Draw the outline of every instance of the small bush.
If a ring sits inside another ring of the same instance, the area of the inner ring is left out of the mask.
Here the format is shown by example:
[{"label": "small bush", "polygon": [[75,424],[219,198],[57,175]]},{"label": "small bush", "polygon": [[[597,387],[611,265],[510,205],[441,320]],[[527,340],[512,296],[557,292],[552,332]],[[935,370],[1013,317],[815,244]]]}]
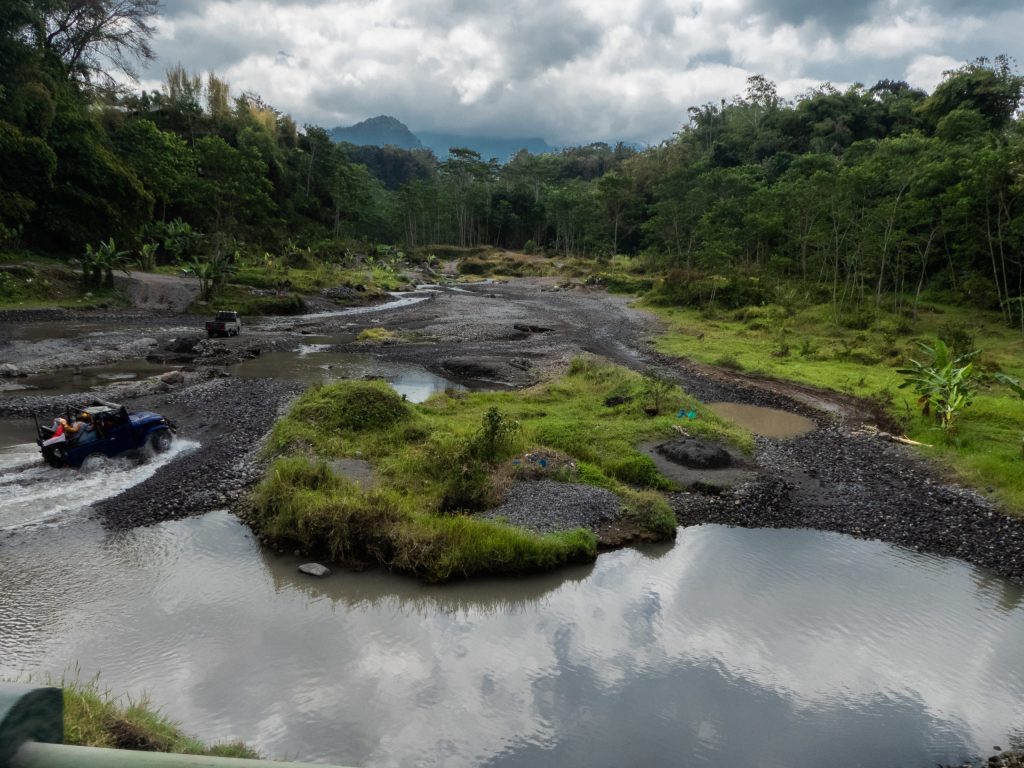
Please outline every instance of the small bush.
[{"label": "small bush", "polygon": [[943,327],[939,337],[947,341],[950,352],[955,356],[962,356],[972,352],[976,349],[975,342],[975,337],[973,331],[962,324],[946,323]]},{"label": "small bush", "polygon": [[291,414],[293,418],[311,424],[320,430],[335,431],[360,431],[385,428],[409,417],[409,410],[400,396],[386,383],[378,381],[347,381],[308,390],[296,404]]},{"label": "small bush", "polygon": [[477,258],[468,258],[460,261],[458,267],[459,273],[465,275],[476,275],[480,276],[489,274],[493,266],[492,262]]},{"label": "small bush", "polygon": [[630,520],[641,530],[659,540],[674,538],[678,524],[674,514],[665,499],[655,491],[628,491],[626,495],[626,517]]},{"label": "small bush", "polygon": [[654,462],[649,456],[641,455],[634,455],[620,460],[608,467],[608,472],[617,479],[628,484],[650,488],[666,489],[675,487],[660,475]]},{"label": "small bush", "polygon": [[382,327],[366,328],[358,334],[357,341],[362,342],[386,344],[393,343],[399,340],[401,336],[396,332]]},{"label": "small bush", "polygon": [[673,382],[654,373],[648,373],[643,376],[642,394],[649,409],[655,414],[661,413],[662,409],[669,406],[670,401],[677,388]]},{"label": "small bush", "polygon": [[495,463],[511,451],[514,437],[520,428],[518,423],[508,418],[492,406],[484,415],[481,428],[466,441],[456,457],[449,464],[451,472],[446,484],[440,507],[445,512],[482,510],[497,503],[499,495],[492,478],[492,470]]}]

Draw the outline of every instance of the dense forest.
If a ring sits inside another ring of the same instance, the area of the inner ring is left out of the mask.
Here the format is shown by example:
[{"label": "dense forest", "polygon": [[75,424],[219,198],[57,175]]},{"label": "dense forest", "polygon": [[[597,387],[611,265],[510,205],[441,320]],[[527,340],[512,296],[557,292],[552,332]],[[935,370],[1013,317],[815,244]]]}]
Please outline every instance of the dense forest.
[{"label": "dense forest", "polygon": [[0,248],[75,257],[110,238],[135,252],[147,244],[157,260],[279,251],[287,243],[300,244],[330,258],[343,258],[355,243],[490,245],[567,257],[603,258],[623,253],[667,274],[662,289],[668,299],[688,300],[694,292],[742,292],[755,283],[745,278],[770,275],[813,285],[840,310],[866,303],[913,306],[925,288],[1004,313],[1008,322],[1024,327],[1024,132],[1019,111],[1024,81],[1008,58],[980,59],[947,74],[931,95],[894,79],[840,90],[826,83],[789,102],[762,75],[749,78],[745,94],[692,108],[678,134],[641,152],[625,145],[592,144],[540,155],[521,152],[504,165],[456,147],[443,162],[429,151],[336,144],[323,128],[298,124],[253,93],[237,93],[214,73],[196,74],[180,65],[171,68],[160,91],[140,92],[118,85],[136,62],[153,57],[148,42],[158,10],[157,0],[7,0],[0,19]]}]

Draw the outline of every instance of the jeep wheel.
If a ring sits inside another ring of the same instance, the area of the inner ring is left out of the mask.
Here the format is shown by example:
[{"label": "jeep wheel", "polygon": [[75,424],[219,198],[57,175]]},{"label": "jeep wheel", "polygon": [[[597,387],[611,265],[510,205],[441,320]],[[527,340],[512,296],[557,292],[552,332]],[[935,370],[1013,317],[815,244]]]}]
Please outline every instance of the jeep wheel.
[{"label": "jeep wheel", "polygon": [[173,441],[173,438],[169,430],[163,429],[153,434],[151,440],[151,444],[155,452],[160,453],[166,452],[170,448]]},{"label": "jeep wheel", "polygon": [[66,460],[66,450],[60,445],[46,448],[43,452],[43,458],[51,467],[58,468],[65,466]]}]

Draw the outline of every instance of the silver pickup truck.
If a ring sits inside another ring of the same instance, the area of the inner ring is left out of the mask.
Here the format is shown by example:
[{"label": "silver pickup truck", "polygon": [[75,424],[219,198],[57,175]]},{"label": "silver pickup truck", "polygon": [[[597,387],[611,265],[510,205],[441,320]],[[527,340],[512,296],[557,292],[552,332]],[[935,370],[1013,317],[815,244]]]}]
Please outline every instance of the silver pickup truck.
[{"label": "silver pickup truck", "polygon": [[241,333],[242,324],[236,311],[229,311],[225,310],[217,313],[213,321],[208,321],[205,325],[208,337],[221,336],[237,336]]}]

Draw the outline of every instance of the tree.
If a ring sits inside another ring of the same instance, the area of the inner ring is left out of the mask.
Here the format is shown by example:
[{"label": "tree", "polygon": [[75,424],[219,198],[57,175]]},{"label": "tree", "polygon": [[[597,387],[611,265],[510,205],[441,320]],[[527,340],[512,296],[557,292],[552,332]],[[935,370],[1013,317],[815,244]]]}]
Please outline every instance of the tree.
[{"label": "tree", "polygon": [[194,219],[204,221],[206,232],[219,233],[235,231],[246,224],[256,222],[275,213],[276,207],[270,197],[273,186],[266,176],[267,166],[255,149],[238,150],[219,137],[211,136],[195,140],[195,152],[198,176],[190,184],[189,197]]},{"label": "tree", "polygon": [[1014,72],[1011,60],[1005,56],[999,56],[992,62],[985,58],[980,58],[960,68],[945,73],[945,78],[918,110],[928,126],[934,130],[942,118],[959,108],[973,110],[982,115],[991,129],[1000,129],[1008,124],[1019,107],[1024,93],[1024,77]]},{"label": "tree", "polygon": [[120,155],[158,204],[160,220],[166,219],[167,210],[177,196],[186,179],[195,175],[194,160],[185,142],[175,134],[160,130],[150,119],[131,120],[115,134],[114,140]]},{"label": "tree", "polygon": [[45,13],[41,31],[43,44],[63,61],[70,76],[86,83],[112,84],[114,80],[110,68],[136,80],[135,62],[150,62],[155,56],[149,41],[153,31],[152,23],[159,9],[159,0],[62,0],[51,5]]},{"label": "tree", "polygon": [[601,177],[597,183],[599,197],[603,205],[611,232],[611,251],[613,255],[619,253],[620,236],[631,233],[636,227],[636,210],[638,202],[637,195],[633,192],[630,179],[618,173],[608,173]]}]

